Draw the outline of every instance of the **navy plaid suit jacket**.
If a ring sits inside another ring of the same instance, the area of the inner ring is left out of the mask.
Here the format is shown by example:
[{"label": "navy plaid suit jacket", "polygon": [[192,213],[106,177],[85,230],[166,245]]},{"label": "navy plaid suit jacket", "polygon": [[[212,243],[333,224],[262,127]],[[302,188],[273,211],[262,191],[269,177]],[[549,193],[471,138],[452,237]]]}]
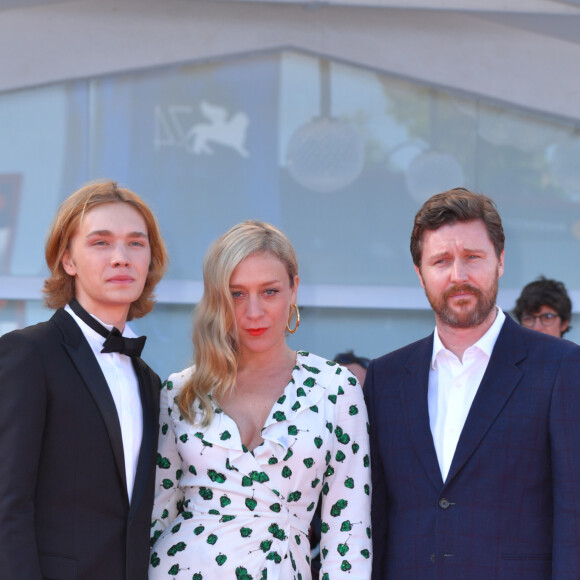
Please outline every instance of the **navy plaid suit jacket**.
[{"label": "navy plaid suit jacket", "polygon": [[374,551],[373,580],[463,580],[580,579],[580,346],[520,327],[507,316],[464,426],[446,482],[442,480],[429,423],[427,395],[429,368],[433,345],[433,335],[380,358],[370,363],[364,388],[371,426],[371,461],[373,476],[372,522]]}]

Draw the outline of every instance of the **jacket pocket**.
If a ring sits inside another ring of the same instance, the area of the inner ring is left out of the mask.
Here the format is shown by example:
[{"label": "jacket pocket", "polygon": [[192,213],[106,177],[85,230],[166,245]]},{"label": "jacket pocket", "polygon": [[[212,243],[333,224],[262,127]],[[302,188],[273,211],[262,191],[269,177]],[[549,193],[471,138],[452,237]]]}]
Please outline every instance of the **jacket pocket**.
[{"label": "jacket pocket", "polygon": [[77,561],[74,559],[69,557],[50,554],[43,554],[41,553],[39,557],[42,574],[45,580],[77,580]]}]

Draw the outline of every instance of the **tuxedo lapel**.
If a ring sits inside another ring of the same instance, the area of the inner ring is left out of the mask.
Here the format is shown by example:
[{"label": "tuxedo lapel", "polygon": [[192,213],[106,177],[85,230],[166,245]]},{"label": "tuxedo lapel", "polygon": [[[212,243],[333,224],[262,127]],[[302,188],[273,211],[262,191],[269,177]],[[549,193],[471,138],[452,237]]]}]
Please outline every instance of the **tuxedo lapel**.
[{"label": "tuxedo lapel", "polygon": [[58,310],[53,317],[53,321],[59,326],[63,333],[64,339],[64,346],[92,396],[101,414],[108,433],[119,475],[122,480],[126,497],[127,493],[126,477],[121,429],[115,404],[108,385],[97,361],[81,330],[69,314],[63,310]]},{"label": "tuxedo lapel", "polygon": [[157,407],[155,397],[159,396],[151,379],[151,371],[140,358],[133,358],[133,365],[138,379],[141,402],[142,406],[143,424],[143,433],[134,483],[129,518],[134,513],[138,506],[146,486],[152,459],[155,455],[155,450],[157,446],[158,428],[158,418]]},{"label": "tuxedo lapel", "polygon": [[516,364],[526,357],[526,352],[519,326],[507,316],[496,342],[485,373],[478,389],[459,439],[446,482],[449,483],[473,454],[489,429],[506,404],[521,378],[522,372]]},{"label": "tuxedo lapel", "polygon": [[438,492],[442,487],[443,483],[430,426],[428,403],[428,388],[429,370],[433,347],[433,334],[419,343],[417,347],[409,357],[405,365],[408,374],[402,386],[403,408],[407,408],[410,437],[417,454],[429,479]]}]

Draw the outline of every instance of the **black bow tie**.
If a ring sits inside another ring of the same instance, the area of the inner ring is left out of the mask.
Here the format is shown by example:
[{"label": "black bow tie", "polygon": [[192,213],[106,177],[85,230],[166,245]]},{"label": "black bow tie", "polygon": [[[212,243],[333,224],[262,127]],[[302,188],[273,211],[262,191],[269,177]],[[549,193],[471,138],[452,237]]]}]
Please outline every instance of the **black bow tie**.
[{"label": "black bow tie", "polygon": [[106,353],[117,352],[132,357],[139,357],[145,344],[146,338],[145,336],[134,338],[124,337],[119,330],[115,327],[110,331],[101,324],[82,307],[75,298],[68,304],[75,314],[92,329],[105,338],[103,346],[102,353]]}]

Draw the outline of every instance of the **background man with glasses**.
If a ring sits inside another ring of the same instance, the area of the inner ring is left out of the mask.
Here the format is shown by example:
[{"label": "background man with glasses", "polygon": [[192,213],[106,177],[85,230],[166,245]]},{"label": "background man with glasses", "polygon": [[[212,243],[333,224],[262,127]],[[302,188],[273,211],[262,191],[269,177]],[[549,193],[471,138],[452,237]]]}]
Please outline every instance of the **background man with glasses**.
[{"label": "background man with glasses", "polygon": [[526,285],[516,302],[513,314],[521,325],[557,337],[561,337],[571,329],[570,323],[572,310],[572,305],[564,284],[561,282],[540,276],[538,279]]}]

